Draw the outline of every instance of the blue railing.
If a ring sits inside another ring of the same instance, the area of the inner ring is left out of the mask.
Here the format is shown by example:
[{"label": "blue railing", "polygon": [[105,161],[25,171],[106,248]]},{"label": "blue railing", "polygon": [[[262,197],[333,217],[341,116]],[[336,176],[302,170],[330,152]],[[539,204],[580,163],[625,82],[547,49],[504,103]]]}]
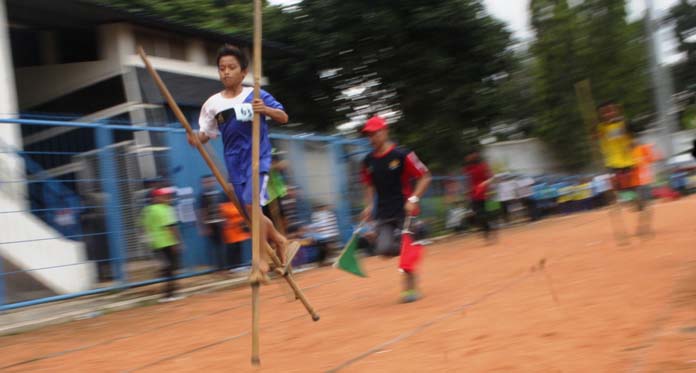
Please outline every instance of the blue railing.
[{"label": "blue railing", "polygon": [[[20,151],[5,146],[3,151],[12,152],[23,160],[29,179],[0,180],[4,184],[16,183],[32,190],[31,203],[19,208],[0,206],[0,218],[19,219],[22,214],[33,214],[59,233],[45,237],[13,239],[10,231],[0,238],[0,250],[36,250],[41,242],[67,239],[82,243],[86,260],[22,268],[7,256],[0,255],[0,311],[149,284],[167,280],[159,277],[158,266],[150,257],[147,248],[142,256],[135,248],[143,246],[138,221],[146,182],[156,176],[179,188],[190,187],[196,196],[200,191],[199,179],[210,172],[200,157],[187,143],[184,130],[173,124],[161,127],[149,127],[118,124],[74,122],[34,116],[30,119],[0,119],[0,125],[17,125],[21,127],[69,127],[89,130],[96,148],[89,152],[92,160],[65,177],[44,177],[45,171],[33,157],[53,157],[56,162],[73,163],[86,155],[68,140],[44,149],[39,143]],[[271,133],[274,146],[284,150],[291,166],[286,175],[289,183],[297,186],[303,192],[299,206],[301,219],[307,222],[315,203],[328,203],[334,206],[343,239],[347,239],[352,231],[356,211],[361,209],[362,191],[356,183],[359,160],[369,150],[365,140],[309,134]],[[97,278],[85,278],[86,290],[36,298],[31,294],[18,293],[11,284],[24,278],[87,264],[96,267]],[[194,276],[215,270],[211,252],[220,249],[200,235],[194,211],[182,211],[185,206],[177,206],[180,214],[192,218],[179,223],[184,244],[183,269],[178,277]],[[132,138],[135,132],[148,134],[151,149],[137,154],[124,153],[115,143],[115,139]],[[245,243],[241,262],[236,265],[247,265],[250,259],[250,249]],[[221,142],[213,142],[213,149],[217,159],[222,159]],[[98,194],[102,200],[96,202],[87,200],[84,190]],[[74,214],[72,220],[59,214],[67,212]],[[32,185],[39,185],[42,192],[33,191]]]}]

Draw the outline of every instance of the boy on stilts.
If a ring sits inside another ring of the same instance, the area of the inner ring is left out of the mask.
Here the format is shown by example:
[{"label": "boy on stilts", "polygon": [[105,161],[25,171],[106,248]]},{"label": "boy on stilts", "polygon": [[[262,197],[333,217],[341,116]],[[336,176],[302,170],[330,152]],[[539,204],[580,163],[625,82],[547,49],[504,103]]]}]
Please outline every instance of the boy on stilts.
[{"label": "boy on stilts", "polygon": [[598,112],[601,122],[597,125],[596,134],[604,160],[604,165],[613,176],[614,186],[614,191],[617,207],[611,210],[611,214],[619,214],[611,219],[613,224],[619,223],[619,227],[615,227],[615,233],[620,244],[628,244],[626,233],[623,224],[623,220],[620,216],[620,203],[625,202],[627,192],[633,189],[633,179],[635,163],[633,152],[631,135],[621,111],[619,105],[612,101],[608,101],[599,105]]},{"label": "boy on stilts", "polygon": [[[243,51],[233,45],[225,45],[218,51],[217,62],[219,75],[224,89],[210,97],[203,105],[199,119],[200,131],[195,134],[203,145],[211,139],[221,136],[223,141],[225,165],[228,171],[228,180],[234,188],[237,198],[248,216],[251,212],[252,200],[252,120],[255,112],[261,115],[261,133],[259,174],[260,182],[261,206],[267,202],[266,188],[271,165],[272,151],[266,116],[283,125],[289,121],[282,104],[266,91],[261,90],[260,99],[254,100],[252,87],[245,87],[242,83],[248,72],[249,59]],[[268,217],[262,215],[262,237],[274,247],[281,262],[285,264],[288,241],[275,227]],[[262,272],[268,272],[269,266],[265,259],[260,262]],[[194,139],[189,139],[189,143],[194,143]]]},{"label": "boy on stilts", "polygon": [[[389,257],[399,256],[402,231],[411,227],[403,227],[407,217],[413,217],[419,213],[419,201],[429,186],[431,179],[430,173],[426,166],[420,161],[414,152],[397,146],[389,138],[388,126],[384,119],[378,116],[374,116],[367,121],[362,131],[369,139],[374,150],[364,158],[361,172],[363,182],[366,187],[365,200],[366,206],[361,217],[363,221],[374,217],[377,221],[377,228],[376,251],[378,255]],[[416,273],[412,270],[404,270],[405,282],[405,288],[402,294],[402,302],[413,302],[420,297],[416,287]]]}]

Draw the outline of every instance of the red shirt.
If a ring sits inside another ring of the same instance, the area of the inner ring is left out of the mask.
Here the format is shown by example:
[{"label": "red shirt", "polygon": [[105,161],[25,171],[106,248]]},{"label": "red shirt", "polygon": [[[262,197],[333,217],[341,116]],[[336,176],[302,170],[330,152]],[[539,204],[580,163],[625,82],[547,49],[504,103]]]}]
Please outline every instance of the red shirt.
[{"label": "red shirt", "polygon": [[472,200],[486,200],[487,187],[482,184],[492,176],[487,165],[483,162],[478,162],[480,163],[471,164],[464,167],[463,172],[469,177],[471,188],[470,192]]}]

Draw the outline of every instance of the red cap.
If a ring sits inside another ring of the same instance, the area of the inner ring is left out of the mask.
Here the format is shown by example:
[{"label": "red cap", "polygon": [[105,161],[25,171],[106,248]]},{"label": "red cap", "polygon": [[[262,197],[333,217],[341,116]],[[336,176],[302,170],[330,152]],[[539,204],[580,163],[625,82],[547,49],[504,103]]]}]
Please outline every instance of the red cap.
[{"label": "red cap", "polygon": [[385,120],[382,118],[378,116],[374,116],[368,120],[364,126],[362,130],[363,133],[373,133],[387,128],[387,124]]},{"label": "red cap", "polygon": [[152,191],[152,196],[154,197],[170,195],[174,193],[174,189],[173,188],[165,187],[163,188],[159,188]]}]

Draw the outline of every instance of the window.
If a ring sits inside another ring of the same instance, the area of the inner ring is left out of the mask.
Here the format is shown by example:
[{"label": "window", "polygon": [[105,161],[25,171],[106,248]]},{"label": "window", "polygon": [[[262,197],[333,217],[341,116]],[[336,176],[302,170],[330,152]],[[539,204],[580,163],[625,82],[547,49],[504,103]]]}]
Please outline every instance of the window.
[{"label": "window", "polygon": [[41,65],[40,46],[39,35],[37,31],[29,28],[11,27],[10,32],[11,47],[14,67],[18,68],[21,67],[37,66]]},{"label": "window", "polygon": [[58,63],[69,63],[93,61],[98,60],[97,34],[95,30],[70,29],[68,30],[61,30],[57,31],[56,36],[58,59]]}]

